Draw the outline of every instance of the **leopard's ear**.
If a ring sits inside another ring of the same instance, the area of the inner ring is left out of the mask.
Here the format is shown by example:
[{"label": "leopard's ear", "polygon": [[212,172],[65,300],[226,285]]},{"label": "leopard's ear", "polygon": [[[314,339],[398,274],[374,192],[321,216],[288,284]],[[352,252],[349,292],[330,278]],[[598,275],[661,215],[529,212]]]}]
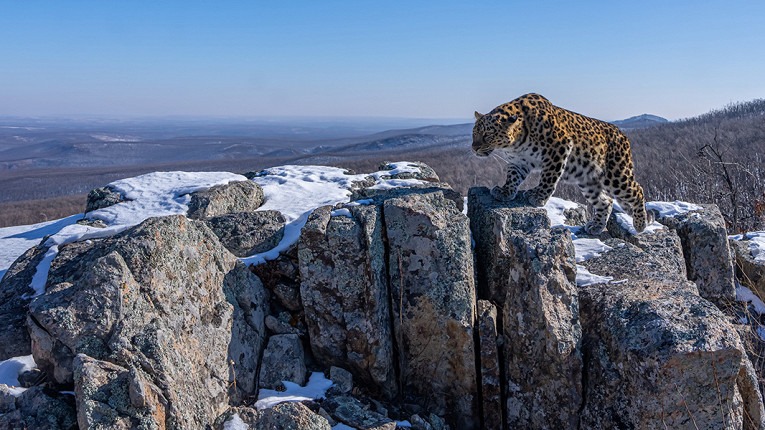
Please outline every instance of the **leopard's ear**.
[{"label": "leopard's ear", "polygon": [[477,120],[481,119],[484,115],[476,111],[475,110],[474,115],[476,120]]}]

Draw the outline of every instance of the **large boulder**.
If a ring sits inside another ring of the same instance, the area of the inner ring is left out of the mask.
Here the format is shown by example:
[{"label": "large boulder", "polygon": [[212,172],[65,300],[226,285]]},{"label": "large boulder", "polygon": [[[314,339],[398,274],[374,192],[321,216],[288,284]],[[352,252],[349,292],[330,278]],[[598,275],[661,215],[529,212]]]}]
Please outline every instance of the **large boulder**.
[{"label": "large boulder", "polygon": [[284,232],[285,219],[279,211],[255,211],[253,212],[241,212],[222,215],[206,219],[207,224],[218,237],[223,245],[231,252],[238,257],[246,257],[253,254],[267,251],[275,247],[282,239]]},{"label": "large boulder", "polygon": [[36,291],[31,287],[32,281],[37,271],[38,266],[44,258],[48,247],[41,244],[29,249],[12,264],[0,282],[0,328],[0,361],[19,356],[31,355],[31,341],[26,326],[26,318],[29,305]]},{"label": "large boulder", "polygon": [[167,401],[165,422],[169,427],[200,428],[210,423],[226,409],[230,396],[251,395],[256,391],[255,376],[265,337],[264,317],[267,295],[258,279],[221,246],[214,234],[201,222],[188,220],[183,215],[149,219],[115,237],[62,246],[50,269],[46,292],[31,304],[28,323],[35,360],[58,384],[74,383],[75,355],[81,354],[120,366],[128,371],[141,370],[147,382],[156,386]]},{"label": "large boulder", "polygon": [[722,299],[735,300],[733,257],[729,244],[724,219],[716,205],[703,205],[701,209],[673,216],[659,217],[657,221],[676,231],[681,240],[686,263],[688,279],[696,283],[702,297],[713,301]]},{"label": "large boulder", "polygon": [[305,385],[307,372],[305,363],[304,350],[299,336],[295,334],[283,334],[281,335],[275,335],[270,337],[266,348],[263,354],[259,379],[259,384],[261,388],[275,389],[283,386],[282,381],[288,381],[300,385]]},{"label": "large boulder", "polygon": [[124,201],[123,195],[111,186],[102,187],[96,188],[90,191],[87,196],[85,212],[88,212],[111,206]]},{"label": "large boulder", "polygon": [[78,354],[73,361],[75,392],[77,403],[77,420],[81,429],[105,428],[114,429],[153,428],[162,429],[167,428],[168,402],[158,387],[145,379],[143,372],[134,368],[130,370],[108,362],[96,360],[83,354]]},{"label": "large boulder", "polygon": [[77,428],[77,419],[75,409],[75,397],[67,393],[62,393],[56,390],[39,386],[33,387],[21,393],[12,393],[6,385],[0,384],[0,428],[7,429],[73,430]]},{"label": "large boulder", "polygon": [[264,201],[264,194],[262,188],[254,182],[250,181],[236,181],[223,185],[219,185],[203,190],[191,193],[189,202],[187,216],[194,219],[203,219],[230,213],[249,212],[254,211],[262,205]]},{"label": "large boulder", "polygon": [[440,415],[448,415],[459,429],[478,428],[477,403],[477,388],[474,335],[476,302],[469,222],[453,202],[440,191],[425,193],[414,191],[409,194],[404,193],[384,201],[384,223],[387,234],[389,262],[388,267],[393,311],[394,333],[398,348],[400,377],[403,394],[426,400],[432,411]]},{"label": "large boulder", "polygon": [[468,206],[476,244],[476,257],[481,290],[487,297],[496,301],[502,313],[502,334],[504,342],[504,365],[507,425],[513,428],[548,428],[571,429],[577,428],[582,397],[582,380],[581,327],[579,323],[579,300],[575,281],[576,264],[571,234],[565,229],[550,229],[549,219],[543,209],[514,205],[502,205],[495,201],[487,188],[471,188],[468,197]]},{"label": "large boulder", "polygon": [[762,401],[754,373],[734,327],[727,323],[723,314],[711,303],[699,297],[694,288],[680,285],[668,289],[665,283],[642,282],[639,286],[628,280],[618,284],[601,284],[582,288],[580,294],[586,363],[585,403],[581,415],[581,424],[584,428],[599,429],[624,428],[640,423],[641,428],[713,428],[717,429],[764,428]]},{"label": "large boulder", "polygon": [[397,387],[394,365],[392,328],[381,210],[378,205],[351,207],[334,217],[330,206],[318,208],[314,211],[302,231],[298,250],[301,283],[300,288],[312,350],[316,358],[326,365],[335,365],[349,369],[360,379],[388,398],[395,396]]},{"label": "large boulder", "polygon": [[740,240],[734,240],[730,241],[731,247],[735,255],[735,264],[737,277],[742,284],[758,294],[762,297],[765,297],[765,260],[756,258],[752,252],[752,243],[744,237]]},{"label": "large boulder", "polygon": [[235,407],[230,409],[217,420],[214,429],[219,430],[240,430],[244,429],[255,430],[328,430],[332,428],[326,418],[314,412],[302,403],[296,402],[285,402],[263,410],[259,410],[248,407]]}]

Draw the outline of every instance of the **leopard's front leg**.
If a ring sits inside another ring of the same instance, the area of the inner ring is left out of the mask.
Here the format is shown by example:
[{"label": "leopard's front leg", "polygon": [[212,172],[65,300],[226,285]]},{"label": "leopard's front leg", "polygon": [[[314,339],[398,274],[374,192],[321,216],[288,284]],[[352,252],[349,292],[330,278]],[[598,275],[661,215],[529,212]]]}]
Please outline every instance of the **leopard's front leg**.
[{"label": "leopard's front leg", "polygon": [[555,191],[558,182],[562,176],[565,168],[566,161],[573,146],[569,143],[564,146],[556,148],[549,148],[543,155],[541,177],[538,186],[530,190],[526,194],[526,198],[530,205],[537,207],[544,206]]},{"label": "leopard's front leg", "polygon": [[507,169],[506,183],[502,186],[496,186],[491,190],[491,194],[496,200],[503,201],[511,201],[516,197],[518,188],[525,179],[529,172],[529,168],[521,164],[509,162]]}]

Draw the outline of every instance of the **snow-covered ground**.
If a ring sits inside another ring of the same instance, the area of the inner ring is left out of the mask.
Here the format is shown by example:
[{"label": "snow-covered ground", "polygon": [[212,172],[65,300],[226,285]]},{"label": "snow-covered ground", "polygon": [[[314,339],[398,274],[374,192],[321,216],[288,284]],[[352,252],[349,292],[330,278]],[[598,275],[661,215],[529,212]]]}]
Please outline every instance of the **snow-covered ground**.
[{"label": "snow-covered ground", "polygon": [[749,232],[744,235],[741,234],[729,236],[729,239],[739,241],[748,241],[748,248],[753,257],[756,262],[765,264],[765,231],[761,231],[759,232]]},{"label": "snow-covered ground", "polygon": [[324,397],[326,392],[332,385],[332,381],[328,379],[320,372],[312,372],[306,385],[301,387],[300,385],[287,381],[282,381],[285,387],[285,391],[279,391],[267,389],[259,389],[258,400],[255,404],[255,409],[264,409],[272,407],[280,403],[291,401],[299,401],[320,399]]},{"label": "snow-covered ground", "polygon": [[10,393],[17,396],[24,392],[24,388],[19,387],[19,383],[18,378],[20,374],[36,367],[36,363],[31,355],[26,356],[11,358],[0,362],[0,384],[4,384],[11,387]]}]

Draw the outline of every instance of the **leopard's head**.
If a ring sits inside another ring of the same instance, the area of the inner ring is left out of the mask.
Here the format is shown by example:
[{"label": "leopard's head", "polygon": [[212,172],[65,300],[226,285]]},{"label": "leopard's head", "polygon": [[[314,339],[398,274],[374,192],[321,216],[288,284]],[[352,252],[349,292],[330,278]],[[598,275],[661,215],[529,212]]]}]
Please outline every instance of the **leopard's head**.
[{"label": "leopard's head", "polygon": [[476,120],[473,131],[473,139],[472,148],[476,155],[481,156],[488,156],[493,151],[497,149],[508,149],[524,140],[526,136],[523,120],[522,110],[508,104],[497,108],[485,115],[475,112],[475,116]]}]

